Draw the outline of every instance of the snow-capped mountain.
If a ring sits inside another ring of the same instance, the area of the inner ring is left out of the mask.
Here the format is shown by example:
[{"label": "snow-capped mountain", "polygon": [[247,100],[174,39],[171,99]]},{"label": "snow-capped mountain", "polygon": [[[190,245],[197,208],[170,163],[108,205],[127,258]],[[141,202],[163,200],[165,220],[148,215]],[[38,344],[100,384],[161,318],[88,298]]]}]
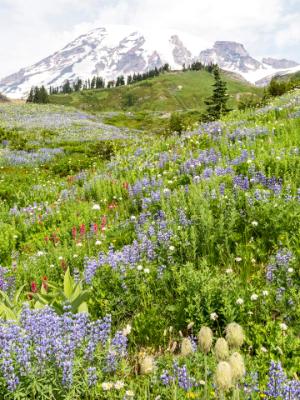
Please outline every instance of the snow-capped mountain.
[{"label": "snow-capped mountain", "polygon": [[107,81],[115,79],[119,75],[127,75],[146,71],[169,63],[172,69],[181,69],[183,64],[187,65],[197,60],[207,63],[213,62],[219,64],[221,68],[240,74],[249,81],[253,83],[280,70],[289,71],[290,67],[298,68],[296,63],[285,60],[264,59],[264,63],[256,60],[250,56],[242,44],[233,42],[217,41],[212,48],[208,49],[209,45],[200,38],[180,32],[169,30],[154,30],[139,29],[131,26],[111,25],[93,30],[86,34],[79,37],[60,50],[37,63],[0,80],[0,92],[12,98],[20,98],[26,96],[33,85],[60,86],[67,79],[74,80],[78,77],[87,79],[94,75],[99,75]]}]

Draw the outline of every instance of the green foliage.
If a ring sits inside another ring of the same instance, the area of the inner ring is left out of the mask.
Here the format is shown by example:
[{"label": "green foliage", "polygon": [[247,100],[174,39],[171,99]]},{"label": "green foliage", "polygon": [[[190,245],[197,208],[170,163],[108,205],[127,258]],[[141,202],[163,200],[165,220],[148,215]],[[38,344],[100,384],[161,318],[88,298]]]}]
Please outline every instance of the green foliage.
[{"label": "green foliage", "polygon": [[218,67],[215,67],[213,71],[214,79],[213,92],[212,96],[204,103],[207,105],[206,119],[209,121],[213,121],[219,119],[224,115],[230,111],[227,105],[228,99],[227,87],[226,82],[221,79],[220,71]]},{"label": "green foliage", "polygon": [[34,308],[38,309],[43,307],[47,305],[51,306],[55,309],[58,314],[62,314],[66,305],[70,307],[70,311],[73,313],[82,312],[88,312],[88,306],[87,302],[90,296],[89,291],[83,289],[81,280],[75,284],[74,278],[71,276],[69,268],[68,268],[64,276],[64,285],[62,290],[59,286],[52,283],[48,283],[47,285],[50,289],[48,293],[43,286],[40,293],[33,294],[35,301]]},{"label": "green foliage", "polygon": [[[176,384],[163,386],[159,377],[166,368],[172,371],[174,360],[181,366],[186,365],[189,372],[198,381],[203,380],[206,361],[209,369],[208,398],[216,398],[213,376],[217,364],[212,352],[206,358],[198,351],[186,357],[180,354],[181,337],[195,337],[203,324],[214,330],[214,341],[223,335],[227,323],[235,321],[244,327],[246,338],[241,351],[245,356],[247,374],[240,387],[251,383],[251,374],[257,372],[259,377],[259,392],[250,394],[256,400],[265,390],[270,359],[280,360],[290,378],[299,375],[299,344],[300,318],[299,295],[300,226],[299,189],[300,185],[299,136],[299,91],[274,100],[260,111],[252,108],[252,95],[241,96],[246,111],[237,110],[225,116],[221,122],[198,126],[188,135],[169,135],[163,140],[153,133],[160,130],[181,131],[175,128],[168,130],[170,113],[138,112],[106,113],[105,122],[129,127],[127,140],[98,140],[99,132],[91,139],[88,130],[76,137],[72,136],[74,128],[4,128],[0,130],[1,140],[8,141],[0,151],[11,151],[22,138],[26,139],[26,149],[46,147],[64,149],[63,154],[45,164],[23,166],[11,165],[1,168],[0,197],[0,261],[16,278],[16,288],[28,288],[32,282],[38,282],[38,293],[30,294],[32,307],[53,306],[60,315],[65,305],[70,304],[72,312],[88,311],[92,319],[112,314],[113,330],[122,331],[128,323],[132,327],[126,364],[117,374],[103,375],[101,358],[95,360],[99,382],[94,388],[87,388],[84,358],[81,354],[76,356],[72,388],[63,387],[55,365],[46,370],[47,379],[38,374],[21,383],[16,392],[6,398],[104,399],[123,399],[127,390],[134,390],[136,398],[156,398],[169,399],[204,398],[205,392],[201,385],[186,392]],[[156,79],[163,79],[170,84],[179,104],[186,105],[183,90],[178,90],[178,76],[184,80],[184,75],[166,74],[157,78],[132,85],[129,90],[156,90]],[[20,294],[16,300],[5,293],[1,295],[0,314],[4,319],[17,318],[25,297]],[[277,253],[286,249],[294,254],[287,268],[278,269],[272,282],[265,278],[268,267],[274,264]],[[197,109],[174,113],[171,119],[185,129],[192,128],[201,111]],[[142,352],[154,355],[157,369],[147,376],[138,376],[138,361]],[[88,261],[95,262],[96,272],[91,284],[83,281],[75,284],[75,268],[82,276]],[[125,388],[105,391],[101,385],[104,380],[125,380]],[[57,113],[59,108],[23,105],[31,111],[36,107],[39,113]],[[137,242],[143,237],[148,253],[139,253]],[[106,91],[91,91],[89,95],[94,103]],[[127,93],[128,87],[111,89],[118,95]],[[0,378],[0,394],[8,390]],[[148,130],[135,135],[130,135],[135,128]],[[49,281],[48,285],[39,285],[45,274]],[[187,71],[194,77],[207,71]],[[245,400],[250,397],[241,390],[240,398]],[[80,92],[70,98],[87,97]],[[240,183],[248,177],[246,188]],[[227,395],[228,400],[234,395],[231,390]]]},{"label": "green foliage", "polygon": [[[67,105],[73,106],[77,108],[94,112],[117,111],[124,111],[128,110],[137,112],[150,111],[173,112],[194,109],[204,112],[206,108],[205,101],[211,94],[211,86],[214,82],[213,75],[205,70],[195,71],[163,73],[159,76],[132,84],[113,88],[113,90],[108,89],[94,90],[84,90],[65,95],[61,94],[50,96],[50,102],[54,104]],[[221,71],[222,80],[226,81],[228,89],[229,99],[228,103],[230,108],[236,108],[237,104],[236,96],[240,93],[249,92],[254,93],[261,97],[263,90],[238,79],[227,72]]]},{"label": "green foliage", "polygon": [[262,99],[256,95],[254,94],[249,94],[245,93],[245,94],[240,95],[238,102],[238,109],[241,110],[245,110],[251,108],[255,109],[256,108],[262,104]]},{"label": "green foliage", "polygon": [[171,133],[175,133],[175,132],[179,134],[179,136],[181,135],[185,128],[184,121],[182,115],[178,113],[172,113],[169,122],[169,130]]},{"label": "green foliage", "polygon": [[31,103],[44,104],[49,103],[49,96],[47,91],[45,87],[43,86],[39,87],[35,86],[37,87],[32,87],[29,94],[27,99],[27,103]]},{"label": "green foliage", "polygon": [[17,290],[12,298],[6,293],[2,291],[0,291],[0,317],[5,320],[17,320],[19,317],[23,304],[23,298],[22,296],[25,285],[23,285]]}]

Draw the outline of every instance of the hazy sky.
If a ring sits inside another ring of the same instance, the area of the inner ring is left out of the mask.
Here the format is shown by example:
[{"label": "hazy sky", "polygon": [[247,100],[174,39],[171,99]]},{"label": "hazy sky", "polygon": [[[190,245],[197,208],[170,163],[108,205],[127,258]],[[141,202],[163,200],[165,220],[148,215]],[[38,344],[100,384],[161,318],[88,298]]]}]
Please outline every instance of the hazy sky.
[{"label": "hazy sky", "polygon": [[215,40],[232,40],[242,42],[253,56],[260,57],[265,56],[284,57],[300,61],[300,0],[144,0],[0,0],[0,77],[13,73],[22,67],[30,65],[53,52],[61,48],[77,36],[103,24],[132,24],[139,27],[150,26],[153,30],[157,27],[173,28],[191,33],[211,42]]}]

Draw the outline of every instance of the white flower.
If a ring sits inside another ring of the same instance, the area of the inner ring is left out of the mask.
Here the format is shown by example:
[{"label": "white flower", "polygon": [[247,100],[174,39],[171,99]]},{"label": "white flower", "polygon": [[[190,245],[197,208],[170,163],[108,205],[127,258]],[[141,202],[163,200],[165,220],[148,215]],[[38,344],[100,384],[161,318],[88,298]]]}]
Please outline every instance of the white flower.
[{"label": "white flower", "polygon": [[104,391],[108,391],[112,389],[113,387],[113,383],[111,382],[103,382],[102,384],[102,388]]},{"label": "white flower", "polygon": [[62,258],[64,257],[60,256],[58,258],[60,261],[64,259]]},{"label": "white flower", "polygon": [[96,211],[100,210],[100,205],[98,204],[94,204],[92,208],[92,210],[98,210]]},{"label": "white flower", "polygon": [[287,272],[288,270],[288,273],[293,273],[294,271],[294,269],[292,268],[288,268]]},{"label": "white flower", "polygon": [[214,321],[218,319],[218,314],[214,312],[215,313],[211,313],[210,315],[210,319]]},{"label": "white flower", "polygon": [[253,312],[252,311],[248,311],[248,315],[251,316],[253,315]]},{"label": "white flower", "polygon": [[252,294],[250,298],[252,301],[256,301],[257,300],[259,296],[256,294]]},{"label": "white flower", "polygon": [[54,264],[50,264],[50,268],[55,268],[55,265]]},{"label": "white flower", "polygon": [[78,256],[79,255],[75,254],[73,256],[74,259],[78,258]]},{"label": "white flower", "polygon": [[175,247],[171,245],[170,247],[169,245],[169,250],[172,251],[176,250],[175,249]]},{"label": "white flower", "polygon": [[131,221],[135,221],[136,220],[136,216],[132,215],[130,218]]},{"label": "white flower", "polygon": [[125,328],[123,329],[122,333],[124,336],[128,336],[131,332],[132,328],[131,325],[127,324]]},{"label": "white flower", "polygon": [[96,246],[99,246],[103,243],[99,240],[97,240],[95,243]]},{"label": "white flower", "polygon": [[134,392],[131,390],[127,390],[125,393],[126,396],[129,397],[134,397]]},{"label": "white flower", "polygon": [[258,226],[258,222],[254,220],[254,222],[253,220],[251,224],[253,225],[251,226],[257,227]]},{"label": "white flower", "polygon": [[265,289],[262,293],[262,294],[264,297],[268,296],[269,292],[266,290]]},{"label": "white flower", "polygon": [[123,381],[116,381],[114,385],[114,388],[118,390],[122,389],[125,385]]},{"label": "white flower", "polygon": [[267,349],[266,348],[262,346],[260,350],[262,351],[260,352],[266,353],[267,351]]},{"label": "white flower", "polygon": [[205,385],[205,381],[201,380],[198,382],[198,383],[203,386]]},{"label": "white flower", "polygon": [[288,327],[285,323],[281,323],[280,326],[281,330],[285,331],[289,328]]},{"label": "white flower", "polygon": [[80,242],[79,242],[75,245],[78,247],[82,247],[84,245]]},{"label": "white flower", "polygon": [[235,260],[237,262],[241,262],[242,260],[242,258],[240,257],[236,257]]},{"label": "white flower", "polygon": [[140,265],[138,265],[137,268],[138,271],[142,271],[143,269],[144,268]]},{"label": "white flower", "polygon": [[249,158],[247,161],[248,164],[251,164],[252,162],[251,158],[250,160]]},{"label": "white flower", "polygon": [[245,302],[244,301],[242,298],[238,298],[236,301],[236,304],[241,305]]},{"label": "white flower", "polygon": [[229,274],[233,273],[233,269],[229,268],[228,269],[227,268],[225,272],[228,274]]},{"label": "white flower", "polygon": [[39,257],[43,256],[45,253],[42,251],[38,251],[36,255]]},{"label": "white flower", "polygon": [[144,273],[149,274],[150,272],[149,268],[145,268],[144,271]]},{"label": "white flower", "polygon": [[187,325],[187,329],[189,330],[193,327],[195,323],[193,321],[191,322]]}]

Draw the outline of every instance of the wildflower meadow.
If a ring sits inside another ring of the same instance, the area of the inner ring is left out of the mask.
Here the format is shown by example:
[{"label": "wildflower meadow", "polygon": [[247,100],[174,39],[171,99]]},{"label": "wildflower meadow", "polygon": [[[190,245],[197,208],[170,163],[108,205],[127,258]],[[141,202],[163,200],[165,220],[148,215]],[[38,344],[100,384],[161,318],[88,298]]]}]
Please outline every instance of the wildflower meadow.
[{"label": "wildflower meadow", "polygon": [[262,108],[231,112],[219,121],[200,124],[181,134],[164,135],[106,125],[100,116],[57,105],[0,104],[0,398],[7,400],[36,399],[52,400],[207,399],[271,399],[300,400],[300,90],[294,90],[272,101]]}]

